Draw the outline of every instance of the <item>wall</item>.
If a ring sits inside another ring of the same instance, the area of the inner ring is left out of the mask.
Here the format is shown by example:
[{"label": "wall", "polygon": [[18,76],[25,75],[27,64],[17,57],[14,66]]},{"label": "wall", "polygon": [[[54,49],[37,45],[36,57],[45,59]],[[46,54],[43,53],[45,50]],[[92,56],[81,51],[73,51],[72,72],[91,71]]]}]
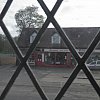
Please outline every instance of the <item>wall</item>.
[{"label": "wall", "polygon": [[14,56],[2,55],[0,55],[0,65],[8,65],[6,64],[15,65],[16,63],[16,57]]}]

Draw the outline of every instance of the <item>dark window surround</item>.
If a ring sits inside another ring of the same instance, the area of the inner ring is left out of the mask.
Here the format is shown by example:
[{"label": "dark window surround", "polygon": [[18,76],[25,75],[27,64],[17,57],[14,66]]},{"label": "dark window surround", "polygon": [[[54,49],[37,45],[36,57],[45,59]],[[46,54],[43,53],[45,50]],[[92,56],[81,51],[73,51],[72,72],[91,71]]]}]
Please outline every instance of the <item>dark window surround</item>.
[{"label": "dark window surround", "polygon": [[96,91],[99,97],[100,97],[100,88],[95,80],[92,75],[90,71],[85,64],[85,63],[89,56],[91,54],[98,43],[100,39],[100,31],[98,31],[97,35],[95,37],[89,47],[85,53],[82,57],[80,57],[72,43],[69,39],[67,35],[66,35],[64,31],[57,22],[55,18],[54,17],[55,14],[63,1],[64,0],[57,0],[57,1],[54,6],[52,10],[50,12],[47,6],[45,4],[43,0],[37,0],[46,14],[47,16],[47,18],[41,29],[39,31],[35,39],[31,45],[25,56],[23,56],[17,45],[12,38],[4,22],[3,23],[3,19],[7,12],[13,0],[7,0],[7,2],[2,11],[0,15],[0,25],[6,36],[13,48],[20,61],[20,63],[15,72],[11,78],[7,85],[1,94],[0,99],[0,100],[4,100],[9,91],[19,74],[23,67],[25,68],[33,84],[36,88],[41,97],[42,100],[49,100],[47,96],[42,89],[36,79],[36,78],[32,72],[28,64],[27,65],[27,61],[30,55],[33,50],[34,48],[35,50],[36,45],[41,37],[51,21],[52,25],[53,24],[60,36],[68,47],[71,52],[75,58],[78,64],[74,70],[65,84],[61,89],[60,91],[55,98],[55,100],[61,100],[61,99],[65,93],[76,77],[80,70],[83,70],[85,74]]}]

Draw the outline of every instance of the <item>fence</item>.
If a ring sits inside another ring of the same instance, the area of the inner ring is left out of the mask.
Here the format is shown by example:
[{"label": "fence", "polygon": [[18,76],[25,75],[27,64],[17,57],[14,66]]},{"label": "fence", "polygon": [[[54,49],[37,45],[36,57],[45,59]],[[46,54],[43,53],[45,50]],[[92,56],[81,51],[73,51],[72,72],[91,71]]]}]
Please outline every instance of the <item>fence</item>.
[{"label": "fence", "polygon": [[16,58],[15,54],[0,54],[0,65],[15,65],[16,63]]}]

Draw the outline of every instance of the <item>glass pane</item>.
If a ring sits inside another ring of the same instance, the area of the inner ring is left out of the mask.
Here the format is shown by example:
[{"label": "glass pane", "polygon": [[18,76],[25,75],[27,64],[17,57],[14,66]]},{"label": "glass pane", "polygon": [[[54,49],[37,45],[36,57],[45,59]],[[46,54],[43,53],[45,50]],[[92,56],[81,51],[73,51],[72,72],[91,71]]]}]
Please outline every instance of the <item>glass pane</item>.
[{"label": "glass pane", "polygon": [[53,7],[57,0],[53,0],[51,3],[51,0],[43,0],[50,11],[51,11]]},{"label": "glass pane", "polygon": [[[14,0],[9,9],[4,18],[4,22],[6,26],[12,37],[16,38],[16,41],[15,41],[18,45],[19,48],[22,52],[25,57],[25,55],[26,53],[31,44],[32,43],[36,36],[36,35],[37,34],[33,35],[34,31],[35,33],[39,33],[38,32],[44,23],[45,19],[46,21],[46,16],[39,4],[36,0],[29,2],[31,1],[27,0],[25,2],[22,0],[17,0],[19,1]],[[36,29],[36,30],[34,29],[35,27]],[[19,3],[20,1],[20,5]]]},{"label": "glass pane", "polygon": [[3,8],[5,5],[7,1],[8,0],[0,0],[0,14],[1,12],[3,9]]},{"label": "glass pane", "polygon": [[100,64],[100,61],[97,61],[97,64]]},{"label": "glass pane", "polygon": [[66,48],[66,46],[62,40],[62,38],[60,44],[52,44],[52,37],[56,31],[57,35],[58,36],[59,36],[59,32],[58,34],[57,31],[53,26],[53,28],[49,28],[50,24],[47,29],[45,31],[43,35],[36,46],[35,51],[34,49],[30,56],[29,61],[30,61],[32,62],[30,63],[35,62],[35,66],[58,66],[56,65],[61,66],[67,66],[65,65],[69,66],[73,66],[71,65],[75,66],[77,64],[75,64],[76,62],[74,58],[70,52],[68,48]]},{"label": "glass pane", "polygon": [[93,62],[89,64],[93,65],[91,64],[96,64],[96,62]]},{"label": "glass pane", "polygon": [[93,1],[89,0],[71,0],[67,1],[69,0],[64,0],[55,16],[55,17],[60,25],[62,26],[60,27],[98,27],[100,26],[100,22],[99,24],[98,20],[100,16],[100,7],[99,5],[100,1],[98,0],[91,0]]},{"label": "glass pane", "polygon": [[[22,34],[22,29],[27,28],[41,28],[46,18],[46,16],[44,12],[37,1],[35,0],[30,2],[29,0],[24,1],[22,0],[14,0],[11,5],[6,14],[4,18],[4,22],[6,25],[12,36],[12,37],[19,36],[20,36],[21,32]],[[30,35],[30,32],[27,33]]]},{"label": "glass pane", "polygon": [[[56,43],[59,42],[59,44],[51,44],[52,40],[52,33],[57,30],[50,24],[46,30],[45,31],[40,33],[45,33],[42,37],[38,42],[31,55],[29,58],[29,62],[33,64],[32,67],[30,64],[30,66],[38,79],[42,87],[50,98],[51,99],[56,94],[58,90],[60,90],[65,83],[68,78],[69,78],[69,74],[73,71],[73,68],[75,68],[77,64],[77,62],[73,56],[69,49],[61,39],[61,42],[59,37],[58,40],[55,40]],[[65,0],[61,6],[59,11],[55,16],[55,17],[62,27],[65,27],[65,33],[72,42],[74,45],[77,52],[82,56],[85,51],[97,32],[99,28],[98,27],[99,24],[98,21],[100,13],[99,5],[99,0],[90,2],[89,0],[87,1],[82,0],[82,1],[78,0],[78,1],[74,0],[68,1]],[[43,11],[44,10],[39,10],[39,14],[44,15],[43,17],[42,24],[40,23],[31,24],[30,21],[25,20],[27,19],[21,20],[22,21],[20,22],[26,21],[26,25],[25,23],[24,26],[20,26],[21,30],[19,28],[19,30],[14,26],[18,26],[18,23],[15,24],[15,19],[14,21],[15,14],[20,8],[21,12],[22,13],[23,13],[22,9],[28,6],[32,5],[33,2],[31,2],[28,0],[24,2],[23,0],[18,1],[14,1],[11,6],[6,15],[4,18],[4,22],[12,36],[16,41],[16,37],[17,39],[19,44],[18,45],[20,48],[23,54],[25,55],[29,47],[34,40],[36,36],[37,35],[32,35],[33,33],[32,29],[37,29],[37,33],[39,31],[43,24],[45,19],[44,16],[46,16]],[[100,98],[95,94],[96,92],[91,87],[89,83],[87,78],[85,78],[82,72],[75,80],[73,84],[71,85],[72,89],[68,90],[69,96],[68,94],[63,96],[63,99],[65,100],[67,95],[71,98],[78,99],[83,99],[88,98],[92,100]],[[36,99],[41,99],[36,95],[38,94],[34,88],[33,90],[31,85],[33,84],[29,84],[27,78],[25,69],[24,72],[22,69],[22,76],[17,78],[17,82],[13,86],[12,93],[10,90],[10,96],[5,98],[12,100],[11,99],[11,98],[22,99],[26,96],[31,98],[28,98],[31,100],[33,97],[31,99],[32,92],[34,92],[34,95]],[[3,50],[3,52],[9,52],[8,49],[9,48],[11,54],[13,51],[11,47],[7,41],[6,47],[4,42],[0,41],[4,48],[5,47],[7,48]],[[54,2],[44,0],[50,10],[52,9],[54,4],[57,0],[52,1]],[[7,70],[10,74],[15,71],[15,67],[9,67],[9,69],[7,65]],[[93,59],[89,59],[92,60],[96,60],[99,58],[96,54]],[[3,76],[4,77],[0,77],[1,79],[5,77],[4,73],[2,73],[3,71],[0,72]],[[39,4],[34,1],[34,5],[40,6]],[[7,40],[7,37],[6,39],[4,35],[3,37],[3,41]],[[82,35],[85,34],[85,39],[79,38],[84,36]],[[19,85],[23,86],[22,89],[17,87]],[[68,35],[68,31],[70,35],[72,32],[73,34],[72,36]],[[1,5],[5,2],[2,2],[2,4],[0,4],[0,8],[2,9]],[[12,58],[16,60],[16,59],[16,55]],[[5,70],[5,68],[1,66],[1,69]],[[98,80],[98,77],[96,77],[96,80],[99,84]],[[87,28],[80,28],[81,25],[81,27],[85,26]],[[0,47],[0,53],[2,53],[2,50]],[[96,64],[96,62],[92,62],[91,64]],[[78,27],[80,27],[76,29],[72,27]],[[69,21],[65,22],[66,18]],[[37,12],[35,17],[36,19],[37,17]],[[4,57],[7,59],[8,55]],[[27,89],[27,85],[28,83],[29,87]],[[20,95],[24,93],[22,92],[26,93],[24,95]],[[92,37],[91,33],[92,31],[93,35]],[[1,41],[2,39],[2,35],[0,35],[1,37]],[[20,82],[26,82],[24,83],[19,84],[21,83]],[[77,32],[82,33],[82,34],[77,34],[79,33]],[[86,37],[88,41],[89,40],[87,43],[86,39]],[[1,58],[0,59],[0,65],[1,63]],[[92,73],[95,75],[96,72]],[[39,16],[39,21],[41,22]],[[2,55],[0,55],[0,57],[2,57]],[[52,97],[49,95],[53,95]],[[56,39],[57,37],[53,38]],[[21,98],[18,97],[21,96]],[[26,15],[25,13],[24,16]],[[38,25],[39,27],[36,26]],[[86,30],[88,29],[89,31]],[[6,79],[5,82],[6,84]],[[0,84],[2,83],[1,81]]]},{"label": "glass pane", "polygon": [[[69,99],[74,100],[86,100],[84,99],[91,100],[95,100],[93,99],[99,100],[99,98],[93,87],[86,76],[82,70],[81,70],[77,76],[76,78],[68,89],[65,94],[62,98],[61,100],[67,100],[65,99],[71,100]],[[97,71],[92,71],[95,77],[99,76],[99,73],[95,72]]]},{"label": "glass pane", "polygon": [[11,89],[5,99],[6,100],[11,100],[15,99],[16,100],[21,100],[19,99],[24,100],[33,100],[34,97],[36,100],[40,100],[41,98],[38,93],[35,87],[32,83],[26,71],[27,70],[22,69],[22,70],[15,81]]}]

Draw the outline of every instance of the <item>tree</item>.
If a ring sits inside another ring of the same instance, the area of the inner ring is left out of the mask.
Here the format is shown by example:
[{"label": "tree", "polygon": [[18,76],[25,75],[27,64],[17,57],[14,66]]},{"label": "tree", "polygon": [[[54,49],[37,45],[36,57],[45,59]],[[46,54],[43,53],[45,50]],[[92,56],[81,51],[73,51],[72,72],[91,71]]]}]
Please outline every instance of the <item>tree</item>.
[{"label": "tree", "polygon": [[[14,51],[8,40],[5,35],[1,34],[0,35],[0,53],[14,53]],[[16,38],[17,40],[17,37]],[[14,39],[15,41],[15,38]]]},{"label": "tree", "polygon": [[3,36],[4,35],[0,34],[0,52],[2,52],[3,48]]},{"label": "tree", "polygon": [[44,22],[44,17],[43,16],[38,14],[38,7],[37,7],[33,5],[31,6],[29,6],[24,9],[20,9],[15,15],[15,19],[17,24],[17,28],[18,26],[19,28],[20,33],[22,29],[25,28],[40,28]]}]

